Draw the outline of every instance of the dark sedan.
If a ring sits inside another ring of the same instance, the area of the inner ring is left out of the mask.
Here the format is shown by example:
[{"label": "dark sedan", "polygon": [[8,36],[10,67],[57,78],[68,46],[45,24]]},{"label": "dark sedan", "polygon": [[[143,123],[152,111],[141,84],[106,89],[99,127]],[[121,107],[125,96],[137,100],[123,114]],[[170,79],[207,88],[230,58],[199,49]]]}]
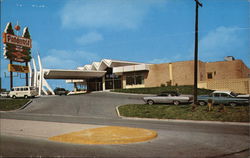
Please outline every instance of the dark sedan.
[{"label": "dark sedan", "polygon": [[[212,100],[213,104],[223,104],[232,106],[241,105],[249,105],[249,97],[243,97],[243,95],[239,96],[241,95],[233,95],[235,94],[228,91],[215,91],[209,95],[198,96],[198,101],[200,105],[206,105],[208,102],[208,100]],[[246,95],[244,95],[244,96],[248,96]]]}]

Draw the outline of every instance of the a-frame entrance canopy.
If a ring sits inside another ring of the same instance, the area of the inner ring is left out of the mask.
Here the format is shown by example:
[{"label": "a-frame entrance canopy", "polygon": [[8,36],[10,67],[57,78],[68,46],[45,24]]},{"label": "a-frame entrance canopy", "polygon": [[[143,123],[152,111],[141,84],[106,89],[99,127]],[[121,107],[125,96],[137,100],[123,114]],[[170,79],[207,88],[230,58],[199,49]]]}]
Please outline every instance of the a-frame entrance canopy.
[{"label": "a-frame entrance canopy", "polygon": [[99,62],[94,62],[90,65],[86,65],[82,67],[78,67],[77,70],[72,70],[54,69],[43,69],[44,73],[44,78],[47,79],[69,79],[69,80],[73,79],[77,80],[78,79],[82,79],[99,78],[104,76],[106,72],[106,68],[110,68],[124,66],[135,65],[139,65],[144,63],[132,62],[116,60],[104,59]]}]

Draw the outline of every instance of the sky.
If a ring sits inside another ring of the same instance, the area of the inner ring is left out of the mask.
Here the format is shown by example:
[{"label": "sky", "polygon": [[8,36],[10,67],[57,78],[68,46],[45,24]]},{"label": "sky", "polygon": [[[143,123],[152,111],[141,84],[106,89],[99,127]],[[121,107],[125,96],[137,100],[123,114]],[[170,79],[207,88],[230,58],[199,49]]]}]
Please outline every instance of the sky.
[{"label": "sky", "polygon": [[[80,66],[104,59],[111,59],[149,63],[160,63],[193,60],[194,56],[195,1],[193,0],[0,0],[1,6],[1,33],[3,32],[7,23],[11,22],[14,27],[18,23],[22,29],[28,26],[32,41],[32,55],[37,61],[37,54],[39,53],[41,57],[43,67],[53,69],[75,69]],[[233,56],[237,59],[242,60],[250,68],[249,37],[249,25],[250,1],[246,0],[199,0],[204,6],[199,8],[199,61],[208,62],[223,61],[225,56]],[[3,45],[1,41],[1,65],[2,87],[9,90],[9,74],[7,68],[9,61],[3,57]],[[64,80],[49,80],[49,84],[53,87],[62,87],[72,90],[74,85],[66,84]],[[22,76],[14,77],[14,86],[20,86],[25,85],[24,74],[18,74]],[[21,35],[22,31],[15,33]]]}]

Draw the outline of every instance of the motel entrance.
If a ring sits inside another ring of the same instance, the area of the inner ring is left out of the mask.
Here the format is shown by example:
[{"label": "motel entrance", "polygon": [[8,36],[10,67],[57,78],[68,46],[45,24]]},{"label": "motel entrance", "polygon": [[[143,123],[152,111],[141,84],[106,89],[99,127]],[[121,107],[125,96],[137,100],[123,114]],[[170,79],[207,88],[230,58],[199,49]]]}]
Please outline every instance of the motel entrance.
[{"label": "motel entrance", "polygon": [[106,73],[103,77],[99,78],[95,78],[87,79],[87,90],[90,91],[98,91],[114,89],[121,89],[122,87],[122,77],[113,73],[112,70],[112,68],[108,68],[104,70],[106,71]]},{"label": "motel entrance", "polygon": [[103,90],[102,82],[102,78],[92,78],[94,79],[89,79],[85,80],[87,81],[87,91],[99,91]]}]

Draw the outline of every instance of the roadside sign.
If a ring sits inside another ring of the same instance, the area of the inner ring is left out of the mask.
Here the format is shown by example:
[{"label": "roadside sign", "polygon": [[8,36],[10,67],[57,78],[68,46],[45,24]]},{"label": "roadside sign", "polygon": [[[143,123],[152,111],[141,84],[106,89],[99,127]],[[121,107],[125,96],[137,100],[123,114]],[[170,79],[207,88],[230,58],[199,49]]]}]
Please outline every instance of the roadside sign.
[{"label": "roadside sign", "polygon": [[29,73],[29,67],[27,66],[18,65],[12,64],[8,64],[8,71],[11,72],[27,73]]}]

